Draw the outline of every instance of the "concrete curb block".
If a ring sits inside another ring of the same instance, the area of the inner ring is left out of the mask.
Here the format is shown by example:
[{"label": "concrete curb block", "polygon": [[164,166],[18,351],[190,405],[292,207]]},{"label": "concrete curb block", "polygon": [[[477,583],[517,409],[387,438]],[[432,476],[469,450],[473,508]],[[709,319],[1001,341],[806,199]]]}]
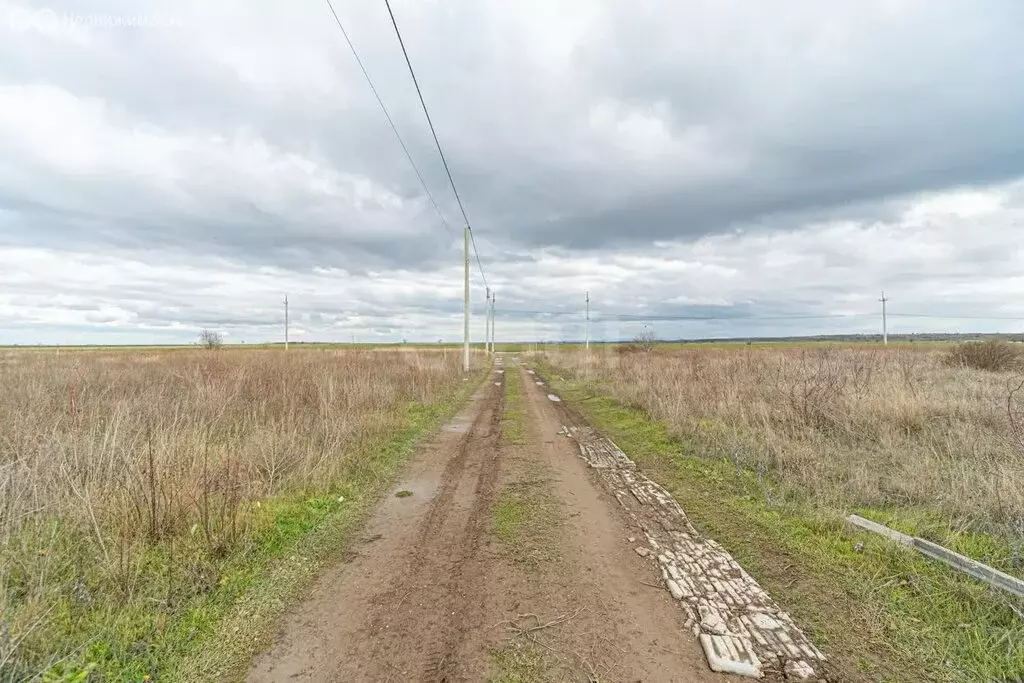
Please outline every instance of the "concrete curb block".
[{"label": "concrete curb block", "polygon": [[931,542],[915,537],[913,541],[913,547],[921,553],[927,556],[940,561],[956,569],[990,585],[1020,597],[1024,598],[1024,582],[1014,577]]},{"label": "concrete curb block", "polygon": [[898,543],[911,548],[932,559],[942,562],[950,567],[1016,596],[1024,598],[1024,581],[919,537],[911,537],[877,523],[855,515],[847,516],[847,522],[858,527],[884,536]]},{"label": "concrete curb block", "polygon": [[909,547],[913,546],[913,538],[891,529],[883,525],[861,517],[852,513],[846,519],[847,522],[861,528],[886,537],[893,541],[905,546]]}]

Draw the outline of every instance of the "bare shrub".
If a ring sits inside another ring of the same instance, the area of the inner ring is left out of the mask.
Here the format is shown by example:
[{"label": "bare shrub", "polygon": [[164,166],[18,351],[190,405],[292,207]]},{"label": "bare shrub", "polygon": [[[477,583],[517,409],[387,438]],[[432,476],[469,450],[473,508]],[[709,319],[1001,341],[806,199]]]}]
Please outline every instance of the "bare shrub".
[{"label": "bare shrub", "polygon": [[[847,394],[847,388],[850,378],[837,353],[829,349],[800,351],[799,362],[794,365],[794,376],[786,378],[785,387],[777,386],[777,390],[786,394],[792,410],[806,426],[814,428],[825,428],[840,425]],[[777,383],[783,379],[782,375],[776,373],[775,378]]]},{"label": "bare shrub", "polygon": [[966,342],[960,343],[953,347],[945,357],[945,362],[952,367],[963,367],[996,372],[1016,370],[1024,365],[1024,350],[1009,342],[998,340],[992,340],[983,342]]},{"label": "bare shrub", "polygon": [[218,349],[223,346],[223,337],[219,332],[208,329],[204,329],[200,332],[199,339],[200,346],[209,349]]},{"label": "bare shrub", "polygon": [[1024,464],[1024,380],[1021,380],[1017,385],[1010,390],[1007,400],[1007,409],[1013,446],[1021,460]]},{"label": "bare shrub", "polygon": [[656,341],[656,337],[655,332],[651,329],[646,327],[643,331],[634,337],[630,346],[630,350],[644,352],[648,352],[653,349]]}]

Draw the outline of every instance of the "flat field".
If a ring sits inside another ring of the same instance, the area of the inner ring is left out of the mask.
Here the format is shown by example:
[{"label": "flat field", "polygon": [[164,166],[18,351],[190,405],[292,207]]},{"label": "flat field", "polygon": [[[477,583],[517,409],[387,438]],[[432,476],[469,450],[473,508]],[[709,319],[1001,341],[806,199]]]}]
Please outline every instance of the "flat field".
[{"label": "flat field", "polygon": [[166,670],[173,657],[198,645],[228,608],[266,574],[261,569],[315,529],[357,519],[397,470],[414,439],[449,413],[465,391],[456,350],[154,350],[110,351],[99,349],[89,352],[0,350],[0,619],[0,680],[20,680],[44,674],[54,680],[75,680],[92,670],[92,678],[135,680]]},{"label": "flat field", "polygon": [[547,360],[573,377],[592,380],[626,405],[641,408],[669,425],[672,435],[699,442],[705,455],[727,459],[738,468],[775,475],[782,486],[778,495],[808,496],[822,505],[853,508],[861,506],[935,512],[970,529],[1024,536],[1024,451],[1011,432],[1008,395],[1024,378],[1021,373],[985,371],[948,365],[939,349],[807,348],[748,349],[736,348],[656,349],[649,353],[550,353]]}]

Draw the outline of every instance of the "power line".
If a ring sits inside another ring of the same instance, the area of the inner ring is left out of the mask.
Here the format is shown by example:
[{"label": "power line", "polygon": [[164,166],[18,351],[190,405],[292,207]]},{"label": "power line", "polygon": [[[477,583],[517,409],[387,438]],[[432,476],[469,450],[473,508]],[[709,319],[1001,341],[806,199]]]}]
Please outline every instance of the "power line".
[{"label": "power line", "polygon": [[955,315],[914,314],[912,313],[893,313],[889,312],[888,317],[917,318],[935,319],[952,320],[995,320],[1018,321],[1024,321],[1024,317],[1002,316]]},{"label": "power line", "polygon": [[[742,315],[678,315],[653,313],[648,315],[607,312],[591,313],[591,320],[595,315],[601,319],[642,322],[647,320],[670,321],[700,321],[789,320],[844,319],[869,317],[873,315],[865,313],[774,316]],[[536,311],[509,309],[502,311],[511,314],[546,316],[580,316],[580,311]]]},{"label": "power line", "polygon": [[[872,313],[816,314],[788,315],[704,315],[648,314],[633,314],[595,311],[591,310],[591,319],[612,320],[627,322],[662,321],[778,321],[873,318],[878,314]],[[887,312],[887,317],[942,320],[983,320],[1024,321],[1024,317],[1000,316],[921,314]],[[503,309],[504,313],[511,315],[561,317],[578,317],[582,314],[578,311],[562,310],[541,311],[514,309]]]},{"label": "power line", "polygon": [[486,288],[488,285],[483,269],[481,261],[475,240],[475,236],[467,219],[467,225],[471,243],[480,274]]},{"label": "power line", "polygon": [[372,81],[349,35],[336,12],[331,0],[325,0],[355,59],[361,71],[384,115],[388,123],[433,207],[437,213],[446,231],[454,238],[454,233],[444,216],[428,187],[407,146],[399,132],[382,99]]},{"label": "power line", "polygon": [[441,146],[416,76],[389,1],[384,0],[417,93],[419,100],[452,189],[469,232],[478,267],[485,287],[489,286],[486,279],[477,247],[471,224],[455,183]]}]

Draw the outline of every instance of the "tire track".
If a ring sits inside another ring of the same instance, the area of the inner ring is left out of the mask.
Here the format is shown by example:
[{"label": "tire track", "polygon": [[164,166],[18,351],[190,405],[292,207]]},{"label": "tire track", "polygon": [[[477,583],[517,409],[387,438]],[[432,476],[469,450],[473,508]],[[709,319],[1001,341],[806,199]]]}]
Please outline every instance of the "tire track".
[{"label": "tire track", "polygon": [[388,675],[400,680],[448,681],[465,679],[465,658],[455,656],[462,644],[479,620],[474,600],[485,579],[484,563],[477,556],[486,534],[497,471],[497,440],[503,402],[502,386],[490,389],[485,404],[476,416],[457,453],[447,463],[442,474],[442,486],[419,526],[413,545],[405,553],[405,566],[395,587],[375,600],[376,608],[370,631],[377,637],[372,651],[374,660],[388,666]]},{"label": "tire track", "polygon": [[486,579],[486,560],[480,551],[486,535],[497,467],[497,443],[503,400],[503,387],[489,380],[474,395],[469,406],[414,457],[396,490],[411,489],[413,496],[384,498],[366,528],[362,547],[345,561],[327,570],[312,589],[309,597],[291,611],[275,646],[255,659],[248,680],[263,682],[286,680],[325,681],[433,681],[478,680],[487,654],[485,616],[479,598]]}]

